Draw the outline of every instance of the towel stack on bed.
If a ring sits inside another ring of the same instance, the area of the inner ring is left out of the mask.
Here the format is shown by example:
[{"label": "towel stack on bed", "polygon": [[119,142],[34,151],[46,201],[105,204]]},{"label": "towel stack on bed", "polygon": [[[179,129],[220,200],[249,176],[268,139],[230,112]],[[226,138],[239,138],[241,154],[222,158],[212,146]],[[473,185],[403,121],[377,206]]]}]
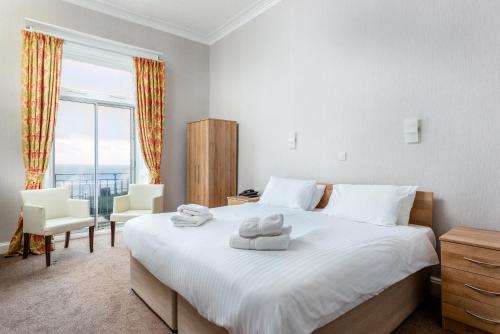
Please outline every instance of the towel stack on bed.
[{"label": "towel stack on bed", "polygon": [[173,224],[178,227],[196,227],[201,225],[213,218],[213,216],[207,207],[195,204],[188,204],[186,205],[182,205],[177,208],[178,214],[171,217]]},{"label": "towel stack on bed", "polygon": [[229,243],[232,248],[251,250],[285,250],[288,248],[290,241],[291,226],[283,227],[284,219],[283,214],[276,214],[267,217],[262,220],[256,217],[247,218],[240,224],[239,233],[232,236]]}]

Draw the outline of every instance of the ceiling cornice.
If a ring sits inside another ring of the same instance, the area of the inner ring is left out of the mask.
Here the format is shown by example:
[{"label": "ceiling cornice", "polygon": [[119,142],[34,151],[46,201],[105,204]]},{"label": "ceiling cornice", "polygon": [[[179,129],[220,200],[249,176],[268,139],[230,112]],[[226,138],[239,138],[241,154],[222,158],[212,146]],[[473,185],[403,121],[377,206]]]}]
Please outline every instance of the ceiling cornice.
[{"label": "ceiling cornice", "polygon": [[201,33],[195,32],[187,28],[176,25],[157,18],[140,15],[131,12],[102,0],[63,0],[63,1],[82,7],[108,15],[145,26],[169,33],[191,40],[205,44],[208,44],[206,37]]},{"label": "ceiling cornice", "polygon": [[138,24],[149,27],[175,35],[203,44],[210,45],[216,42],[275,5],[282,0],[261,0],[256,2],[231,18],[208,34],[209,35],[192,30],[187,27],[180,26],[154,17],[149,17],[137,14],[116,6],[104,0],[62,0],[64,1],[82,7],[109,15]]},{"label": "ceiling cornice", "polygon": [[281,1],[282,0],[261,0],[256,2],[250,6],[232,17],[224,23],[214,30],[207,35],[207,40],[209,45],[213,44],[253,19],[266,11]]}]

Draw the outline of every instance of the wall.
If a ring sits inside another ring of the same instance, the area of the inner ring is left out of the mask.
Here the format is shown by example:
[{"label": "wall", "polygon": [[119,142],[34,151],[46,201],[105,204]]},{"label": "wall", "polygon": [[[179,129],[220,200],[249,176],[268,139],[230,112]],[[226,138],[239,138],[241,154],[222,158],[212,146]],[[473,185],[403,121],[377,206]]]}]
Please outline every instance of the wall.
[{"label": "wall", "polygon": [[[500,230],[500,22],[497,15],[500,11],[500,1],[439,0],[405,1],[395,0],[283,0],[276,6],[210,47],[210,116],[239,121],[239,189],[250,188],[263,189],[270,175],[317,179],[339,183],[414,184],[435,194],[435,232],[440,236],[453,226],[464,225]],[[422,121],[422,143],[417,145],[404,144],[403,122],[406,117],[419,117]],[[298,131],[298,146],[296,150],[287,150],[287,135],[290,130]],[[338,151],[347,151],[347,161],[336,161]]]},{"label": "wall", "polygon": [[185,200],[185,123],[208,116],[209,72],[209,51],[207,46],[180,38],[175,36],[81,8],[67,3],[53,0],[0,0],[0,134],[0,213],[0,243],[8,241],[16,227],[17,217],[21,203],[18,191],[23,188],[24,176],[21,148],[20,110],[19,112],[20,90],[21,30],[25,25],[25,18],[34,19],[121,42],[162,52],[167,68],[167,77],[165,146],[162,164],[161,176],[166,186],[166,206],[170,211]]}]

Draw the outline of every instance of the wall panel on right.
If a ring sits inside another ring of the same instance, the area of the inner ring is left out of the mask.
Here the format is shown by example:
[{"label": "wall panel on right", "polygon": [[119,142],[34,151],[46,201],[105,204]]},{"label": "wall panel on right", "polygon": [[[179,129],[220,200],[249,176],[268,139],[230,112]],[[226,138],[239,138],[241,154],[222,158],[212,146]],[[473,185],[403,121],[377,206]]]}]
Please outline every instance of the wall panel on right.
[{"label": "wall panel on right", "polygon": [[[403,1],[395,0],[285,0],[210,47],[210,118],[235,119],[239,124],[239,189],[256,188],[262,190],[270,175],[310,178],[337,183],[414,184],[435,193],[434,227],[437,234],[442,234],[453,226],[464,225],[500,230],[500,22],[498,18],[500,2],[490,1],[444,0]],[[409,145],[404,143],[403,120],[412,117],[420,118],[422,128],[420,145]],[[287,150],[288,131],[297,131],[297,150]],[[347,152],[347,161],[337,161],[339,151]]]}]

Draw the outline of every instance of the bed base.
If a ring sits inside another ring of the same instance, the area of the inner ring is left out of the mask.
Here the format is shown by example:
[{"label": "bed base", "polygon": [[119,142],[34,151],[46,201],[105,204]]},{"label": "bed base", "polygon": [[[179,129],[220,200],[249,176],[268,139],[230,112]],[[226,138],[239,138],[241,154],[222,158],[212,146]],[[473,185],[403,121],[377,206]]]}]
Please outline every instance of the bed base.
[{"label": "bed base", "polygon": [[177,332],[177,293],[161,282],[152,274],[137,260],[134,257],[130,256],[130,274],[131,288],[150,309],[165,322],[168,327],[175,333]]},{"label": "bed base", "polygon": [[[370,299],[312,333],[317,334],[329,334],[348,333],[352,334],[379,333],[390,333],[400,325],[418,306],[427,297],[429,290],[430,269],[426,268],[404,279],[388,288],[378,295]],[[181,334],[228,334],[227,330],[222,327],[218,326],[201,316],[191,304],[157,279],[141,264],[131,256],[131,276],[132,288],[140,297],[171,329]]]}]

